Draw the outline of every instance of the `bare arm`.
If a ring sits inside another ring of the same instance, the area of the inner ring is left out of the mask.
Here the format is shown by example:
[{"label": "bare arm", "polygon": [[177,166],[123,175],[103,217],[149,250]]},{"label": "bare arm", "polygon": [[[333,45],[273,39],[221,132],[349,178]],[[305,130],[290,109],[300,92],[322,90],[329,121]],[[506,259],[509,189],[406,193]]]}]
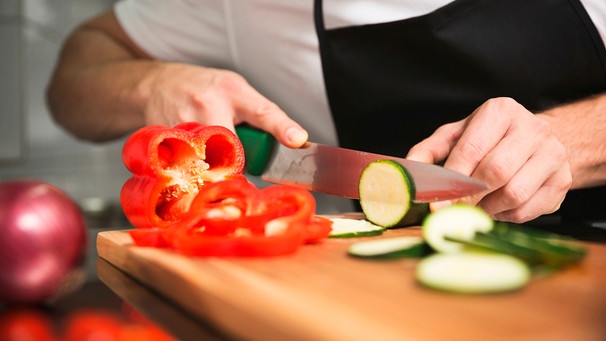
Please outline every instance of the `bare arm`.
[{"label": "bare arm", "polygon": [[556,136],[567,147],[573,179],[572,188],[582,188],[606,185],[606,93],[595,97],[549,110],[539,115],[549,122]]},{"label": "bare arm", "polygon": [[65,43],[56,68],[48,88],[47,96],[48,104],[55,119],[69,131],[80,138],[96,141],[101,141],[116,138],[144,125],[145,120],[142,108],[144,99],[138,92],[139,82],[153,69],[158,67],[157,63],[147,58],[144,53],[131,43],[121,28],[112,12],[107,12],[78,28]]},{"label": "bare arm", "polygon": [[235,124],[246,122],[272,133],[282,143],[290,147],[298,147],[307,140],[307,132],[291,119],[275,104],[267,99],[250,86],[244,78],[234,72],[191,65],[151,60],[123,31],[113,12],[109,11],[80,26],[66,41],[47,91],[48,105],[56,121],[77,137],[93,141],[104,141],[120,137],[145,125],[154,124],[174,125],[186,121],[199,121],[207,124],[222,125],[233,130]]}]

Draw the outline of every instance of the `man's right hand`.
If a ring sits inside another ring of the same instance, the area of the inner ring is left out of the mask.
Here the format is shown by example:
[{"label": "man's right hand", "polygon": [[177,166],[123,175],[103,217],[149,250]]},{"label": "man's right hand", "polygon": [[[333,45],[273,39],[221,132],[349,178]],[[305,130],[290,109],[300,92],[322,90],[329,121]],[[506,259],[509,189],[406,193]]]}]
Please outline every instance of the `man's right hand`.
[{"label": "man's right hand", "polygon": [[144,107],[145,125],[162,124],[173,126],[181,122],[196,121],[212,125],[219,125],[224,126],[234,131],[234,125],[245,122],[268,132],[275,136],[283,144],[289,147],[300,147],[307,139],[307,132],[275,104],[256,91],[243,77],[234,72],[230,71],[183,64],[162,63],[140,83],[141,91],[146,98]]}]

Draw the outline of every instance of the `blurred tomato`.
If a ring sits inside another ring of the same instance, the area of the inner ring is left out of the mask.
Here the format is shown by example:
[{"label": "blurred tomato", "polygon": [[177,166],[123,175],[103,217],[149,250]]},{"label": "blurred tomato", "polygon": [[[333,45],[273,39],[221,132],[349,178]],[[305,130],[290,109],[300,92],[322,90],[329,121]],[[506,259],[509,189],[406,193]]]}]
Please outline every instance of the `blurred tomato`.
[{"label": "blurred tomato", "polygon": [[50,321],[46,315],[33,309],[31,310],[20,310],[5,312],[0,318],[0,340],[5,341],[55,341],[56,339],[52,330]]},{"label": "blurred tomato", "polygon": [[24,309],[12,310],[0,315],[0,341],[171,341],[175,340],[160,328],[131,307],[125,305],[124,320],[114,314],[102,310],[88,309],[74,311],[60,324],[61,328],[54,328],[48,315],[40,311],[32,309]]},{"label": "blurred tomato", "polygon": [[161,329],[155,325],[147,324],[128,324],[123,327],[120,336],[122,341],[173,341],[174,339],[167,334]]},{"label": "blurred tomato", "polygon": [[120,321],[111,314],[99,311],[76,311],[68,319],[65,326],[64,341],[118,341],[119,339],[122,326]]}]

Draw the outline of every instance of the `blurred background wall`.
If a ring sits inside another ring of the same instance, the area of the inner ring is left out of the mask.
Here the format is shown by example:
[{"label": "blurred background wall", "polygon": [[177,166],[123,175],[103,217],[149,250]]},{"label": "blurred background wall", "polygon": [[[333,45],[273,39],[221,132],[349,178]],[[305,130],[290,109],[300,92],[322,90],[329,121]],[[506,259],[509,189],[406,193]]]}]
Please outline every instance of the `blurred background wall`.
[{"label": "blurred background wall", "polygon": [[0,0],[0,181],[19,178],[38,179],[48,182],[63,190],[82,205],[89,219],[89,224],[101,227],[107,225],[126,224],[119,208],[119,190],[130,174],[123,166],[120,157],[123,140],[102,144],[93,144],[77,140],[57,126],[50,115],[45,102],[45,90],[63,42],[73,29],[83,21],[111,7],[115,0]]}]

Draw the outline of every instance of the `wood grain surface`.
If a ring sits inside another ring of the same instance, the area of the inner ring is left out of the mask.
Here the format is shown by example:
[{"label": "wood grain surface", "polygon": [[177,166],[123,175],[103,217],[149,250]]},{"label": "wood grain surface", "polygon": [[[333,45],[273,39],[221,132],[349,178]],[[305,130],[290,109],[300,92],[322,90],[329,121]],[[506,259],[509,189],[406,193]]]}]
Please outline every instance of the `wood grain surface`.
[{"label": "wood grain surface", "polygon": [[[291,341],[356,340],[551,340],[606,340],[606,245],[586,243],[590,253],[582,263],[548,277],[534,279],[530,285],[520,291],[505,294],[476,296],[448,294],[423,288],[416,283],[414,275],[417,259],[403,259],[378,261],[357,259],[347,255],[346,248],[351,243],[371,238],[329,239],[317,244],[304,246],[292,255],[268,258],[190,258],[166,250],[136,247],[126,231],[99,232],[97,243],[98,255],[180,306],[194,316],[214,325],[233,337],[244,340],[287,340]],[[420,235],[419,226],[403,229],[388,230],[381,238],[402,235]]]}]

